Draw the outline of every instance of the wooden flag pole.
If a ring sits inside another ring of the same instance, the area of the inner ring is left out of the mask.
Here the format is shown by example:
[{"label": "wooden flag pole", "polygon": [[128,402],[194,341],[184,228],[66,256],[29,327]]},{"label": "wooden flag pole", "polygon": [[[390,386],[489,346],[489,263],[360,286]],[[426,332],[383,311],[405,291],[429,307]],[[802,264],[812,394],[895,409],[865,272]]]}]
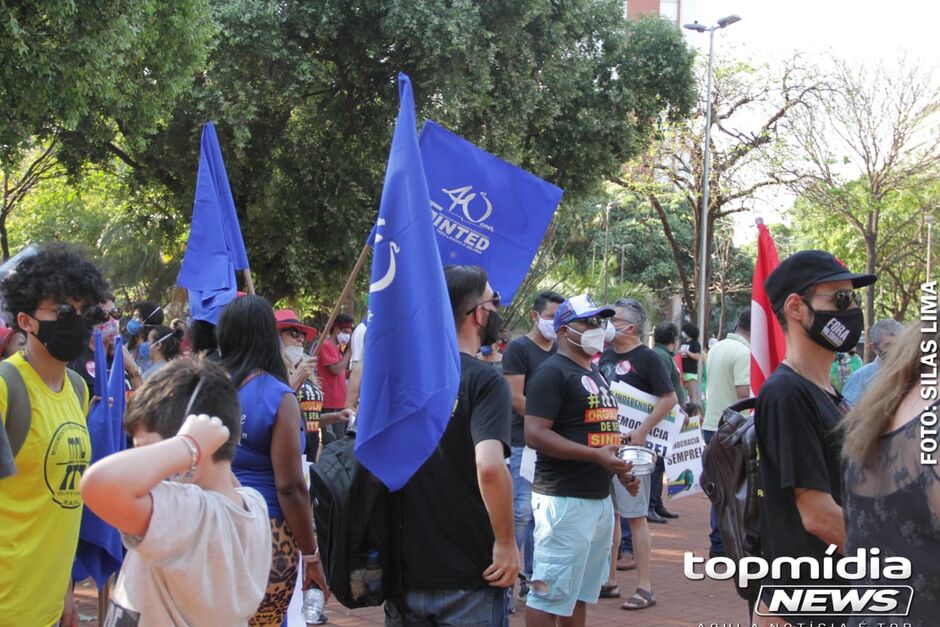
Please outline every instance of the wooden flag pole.
[{"label": "wooden flag pole", "polygon": [[319,336],[313,352],[310,354],[314,357],[318,357],[327,333],[330,329],[339,313],[343,303],[347,299],[368,255],[370,247],[368,243],[364,245],[362,250],[338,300],[332,311],[324,330]]},{"label": "wooden flag pole", "polygon": [[248,294],[255,295],[255,290],[250,269],[243,270],[245,281]]}]

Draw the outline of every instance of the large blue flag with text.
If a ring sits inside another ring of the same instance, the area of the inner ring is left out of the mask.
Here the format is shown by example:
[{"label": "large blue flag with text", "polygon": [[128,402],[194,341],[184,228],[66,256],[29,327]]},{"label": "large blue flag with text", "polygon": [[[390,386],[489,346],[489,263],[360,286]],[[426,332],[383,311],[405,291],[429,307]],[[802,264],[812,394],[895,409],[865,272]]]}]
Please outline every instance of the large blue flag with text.
[{"label": "large blue flag with text", "polygon": [[[119,335],[114,341],[114,358],[109,373],[106,353],[100,331],[95,331],[95,341],[94,396],[98,399],[90,407],[87,423],[92,450],[91,464],[111,454],[125,449],[126,439],[123,427],[123,419],[125,408],[125,375],[122,339]],[[80,581],[92,576],[99,589],[109,577],[120,569],[123,558],[123,549],[120,535],[117,530],[103,521],[88,508],[83,509],[78,545],[72,571],[73,581]]]},{"label": "large blue flag with text", "polygon": [[[367,328],[355,451],[360,462],[392,490],[402,488],[435,449],[450,420],[459,387],[460,363],[452,312],[430,215],[428,190],[418,144],[412,87],[407,75],[398,74],[400,108],[392,142],[373,241],[374,246],[369,301],[371,317]],[[420,330],[422,341],[414,342],[414,330]]]},{"label": "large blue flag with text", "polygon": [[205,124],[201,138],[200,155],[190,235],[178,279],[176,284],[189,290],[190,312],[194,319],[217,323],[223,307],[236,297],[237,286],[234,271],[248,269],[248,260],[236,213],[235,207],[214,125],[211,121]]},{"label": "large blue flag with text", "polygon": [[429,191],[434,226],[443,263],[477,265],[487,270],[491,287],[500,293],[503,303],[510,303],[525,277],[563,194],[563,190],[479,148],[431,121],[426,121],[421,132],[420,145]]}]

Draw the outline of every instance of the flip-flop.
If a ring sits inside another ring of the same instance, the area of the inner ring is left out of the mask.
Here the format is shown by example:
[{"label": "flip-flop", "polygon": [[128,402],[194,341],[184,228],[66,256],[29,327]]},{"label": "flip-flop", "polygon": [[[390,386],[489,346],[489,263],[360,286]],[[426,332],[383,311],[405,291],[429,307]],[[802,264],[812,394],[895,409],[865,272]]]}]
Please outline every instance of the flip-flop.
[{"label": "flip-flop", "polygon": [[611,585],[603,584],[598,598],[620,598],[621,594],[617,585]]},{"label": "flip-flop", "polygon": [[626,600],[621,606],[621,609],[628,610],[641,610],[656,604],[652,592],[641,588],[637,588],[633,595]]}]

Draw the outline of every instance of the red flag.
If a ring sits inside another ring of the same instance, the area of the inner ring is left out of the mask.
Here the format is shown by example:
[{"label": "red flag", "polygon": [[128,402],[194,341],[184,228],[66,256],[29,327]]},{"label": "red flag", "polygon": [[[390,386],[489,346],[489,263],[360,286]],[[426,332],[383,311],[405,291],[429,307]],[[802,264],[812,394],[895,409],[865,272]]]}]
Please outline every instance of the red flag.
[{"label": "red flag", "polygon": [[781,328],[774,314],[768,297],[764,288],[764,281],[779,264],[779,260],[775,245],[770,233],[762,221],[758,219],[758,249],[752,285],[751,322],[751,373],[750,384],[752,393],[756,395],[764,383],[785,356],[785,339]]}]

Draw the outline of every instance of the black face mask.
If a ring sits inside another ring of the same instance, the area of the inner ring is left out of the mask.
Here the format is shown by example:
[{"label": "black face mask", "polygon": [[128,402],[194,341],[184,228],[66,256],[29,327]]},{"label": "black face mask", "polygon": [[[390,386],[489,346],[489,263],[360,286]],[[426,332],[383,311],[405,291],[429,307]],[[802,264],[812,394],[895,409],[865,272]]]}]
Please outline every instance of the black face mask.
[{"label": "black face mask", "polygon": [[483,333],[481,340],[482,345],[491,345],[498,341],[500,332],[502,327],[502,319],[498,311],[488,311],[488,319],[485,325],[482,327]]},{"label": "black face mask", "polygon": [[810,328],[806,329],[809,338],[825,349],[837,352],[847,352],[856,346],[861,336],[864,326],[863,312],[859,307],[838,311],[816,311],[806,302],[808,308],[813,312],[814,316],[813,322]]},{"label": "black face mask", "polygon": [[91,332],[86,320],[80,314],[66,317],[60,317],[57,321],[37,320],[39,324],[39,330],[34,335],[54,359],[64,362],[70,362],[80,357],[88,345]]}]

